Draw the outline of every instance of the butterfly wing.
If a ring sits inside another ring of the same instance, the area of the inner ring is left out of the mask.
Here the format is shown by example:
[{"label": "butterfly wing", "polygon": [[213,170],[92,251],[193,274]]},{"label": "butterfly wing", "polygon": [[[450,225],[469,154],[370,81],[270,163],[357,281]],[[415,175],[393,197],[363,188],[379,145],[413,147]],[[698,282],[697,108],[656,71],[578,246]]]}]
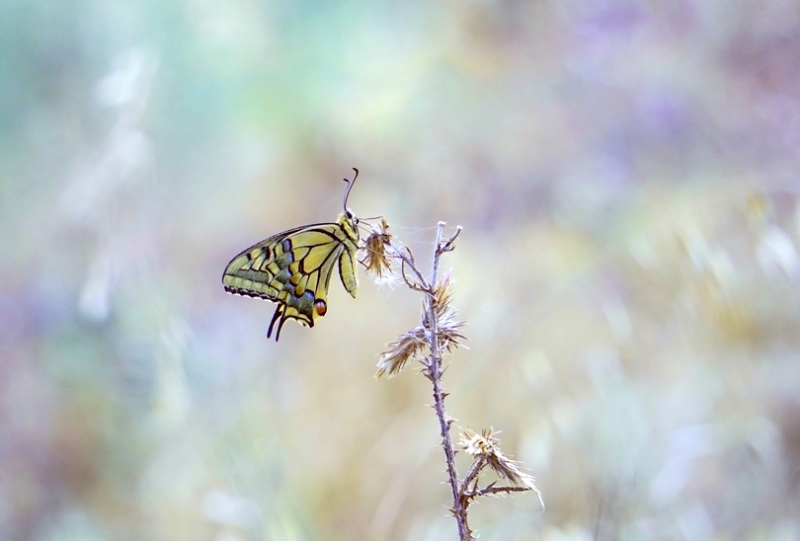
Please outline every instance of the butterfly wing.
[{"label": "butterfly wing", "polygon": [[231,293],[266,299],[272,301],[278,301],[285,282],[285,273],[292,261],[293,257],[287,247],[291,248],[291,244],[287,246],[282,241],[303,230],[305,226],[278,233],[248,248],[237,255],[229,262],[224,272],[222,279],[225,290]]},{"label": "butterfly wing", "polygon": [[354,299],[357,295],[358,283],[356,268],[356,250],[344,249],[339,257],[339,273],[341,281],[346,290],[349,292]]},{"label": "butterfly wing", "polygon": [[227,265],[222,279],[225,290],[231,293],[261,298],[278,303],[266,336],[271,337],[273,328],[277,322],[276,342],[286,319],[293,319],[312,328],[317,318],[324,316],[327,310],[327,293],[333,268],[338,260],[340,277],[347,291],[355,298],[357,291],[357,279],[354,262],[358,246],[358,233],[350,218],[343,215],[337,223],[324,223],[298,227],[275,235],[241,252]]}]

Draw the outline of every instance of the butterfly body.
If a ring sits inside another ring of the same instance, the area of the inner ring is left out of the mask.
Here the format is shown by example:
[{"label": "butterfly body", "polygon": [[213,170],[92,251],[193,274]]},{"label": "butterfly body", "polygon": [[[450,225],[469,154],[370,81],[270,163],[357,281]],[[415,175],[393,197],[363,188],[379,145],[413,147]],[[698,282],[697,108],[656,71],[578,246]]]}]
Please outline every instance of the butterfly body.
[{"label": "butterfly body", "polygon": [[310,327],[327,312],[327,293],[334,267],[338,265],[338,274],[345,289],[355,298],[357,293],[356,256],[360,241],[357,219],[347,207],[336,222],[313,224],[294,228],[274,235],[246,249],[233,258],[225,269],[222,279],[224,289],[231,293],[265,299],[278,303],[266,336],[271,337],[274,326],[277,322],[276,342],[286,319],[293,319]]}]

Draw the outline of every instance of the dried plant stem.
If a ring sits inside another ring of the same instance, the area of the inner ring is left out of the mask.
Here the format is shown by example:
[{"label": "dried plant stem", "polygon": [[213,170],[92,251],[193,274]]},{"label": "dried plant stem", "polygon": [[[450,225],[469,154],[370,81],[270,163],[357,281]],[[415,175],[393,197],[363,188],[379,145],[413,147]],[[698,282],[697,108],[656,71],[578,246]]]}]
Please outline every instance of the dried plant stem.
[{"label": "dried plant stem", "polygon": [[[494,496],[534,490],[541,497],[532,477],[520,469],[520,465],[501,452],[494,428],[483,429],[479,432],[471,429],[463,430],[459,444],[467,454],[473,456],[473,462],[462,481],[459,478],[455,463],[456,450],[450,432],[453,421],[446,412],[445,400],[448,395],[443,389],[442,378],[444,370],[442,363],[443,354],[457,348],[465,338],[460,329],[464,325],[454,317],[456,312],[452,305],[451,281],[449,275],[439,278],[439,264],[441,255],[454,249],[454,242],[461,232],[461,226],[457,227],[451,237],[443,241],[445,222],[438,222],[431,272],[427,279],[417,266],[412,252],[406,247],[392,243],[387,224],[383,222],[366,241],[368,250],[363,262],[378,276],[383,276],[391,258],[399,259],[402,278],[408,287],[425,295],[421,324],[402,334],[381,354],[376,377],[393,376],[400,372],[409,360],[416,359],[423,365],[422,373],[432,384],[434,402],[433,406],[439,423],[442,448],[446,459],[446,468],[453,501],[451,512],[457,521],[459,541],[475,541],[474,536],[468,525],[467,511],[471,503],[481,496]],[[497,486],[498,480],[482,488],[479,484],[481,472],[492,470],[508,486]]]},{"label": "dried plant stem", "polygon": [[[442,371],[442,358],[437,337],[437,320],[435,312],[436,297],[430,293],[426,299],[426,307],[428,323],[427,337],[431,353],[426,364],[426,375],[431,382],[433,387],[434,406],[439,423],[443,449],[446,459],[447,469],[453,500],[452,512],[457,522],[460,541],[471,541],[473,537],[467,523],[467,507],[460,496],[461,489],[455,465],[455,452],[450,433],[450,427],[453,421],[447,414],[444,403],[446,394],[443,390],[441,381]],[[451,248],[453,240],[461,232],[458,228],[453,237],[442,245],[442,239],[445,223],[438,222],[431,274],[429,283],[435,288],[438,280],[438,268],[440,255]]]}]

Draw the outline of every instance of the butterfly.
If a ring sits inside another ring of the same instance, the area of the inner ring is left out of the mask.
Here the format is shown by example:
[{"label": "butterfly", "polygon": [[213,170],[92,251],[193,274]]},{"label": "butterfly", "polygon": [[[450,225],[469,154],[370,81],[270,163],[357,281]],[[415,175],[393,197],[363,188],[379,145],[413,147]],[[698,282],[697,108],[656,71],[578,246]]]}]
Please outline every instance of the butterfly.
[{"label": "butterfly", "polygon": [[265,299],[278,304],[268,329],[266,338],[270,338],[277,322],[275,340],[278,341],[284,323],[290,318],[312,328],[317,320],[327,313],[327,294],[334,267],[338,262],[338,273],[343,286],[354,299],[357,295],[358,285],[356,270],[356,255],[360,245],[359,220],[347,206],[348,196],[358,176],[358,169],[354,168],[355,174],[353,180],[343,179],[347,183],[343,203],[344,211],[334,223],[321,223],[302,226],[278,233],[244,250],[229,262],[223,274],[222,281],[225,290],[230,293]]}]

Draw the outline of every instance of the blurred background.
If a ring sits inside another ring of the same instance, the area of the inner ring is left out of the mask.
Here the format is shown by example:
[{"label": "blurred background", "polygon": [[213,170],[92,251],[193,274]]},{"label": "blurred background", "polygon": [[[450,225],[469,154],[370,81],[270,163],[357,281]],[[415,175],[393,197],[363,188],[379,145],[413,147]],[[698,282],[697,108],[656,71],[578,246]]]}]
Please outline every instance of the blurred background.
[{"label": "blurred background", "polygon": [[332,280],[328,315],[312,330],[288,322],[277,345],[264,336],[275,305],[224,293],[219,279],[227,262],[245,247],[289,227],[335,219],[341,208],[342,178],[362,170],[349,204],[362,217],[382,214],[427,269],[437,220],[465,227],[456,251],[442,261],[455,277],[455,303],[471,342],[447,360],[448,408],[458,427],[495,427],[507,454],[523,462],[542,489],[546,511],[533,494],[483,501],[471,508],[471,526],[486,540],[800,540],[800,282],[798,173],[800,164],[800,3],[779,0],[658,2],[641,0],[358,2],[6,0],[0,8],[0,363],[0,538],[11,540],[427,540],[456,539],[429,384],[413,367],[390,381],[372,377],[383,345],[418,323],[421,298],[404,288],[362,279],[357,301]]}]

